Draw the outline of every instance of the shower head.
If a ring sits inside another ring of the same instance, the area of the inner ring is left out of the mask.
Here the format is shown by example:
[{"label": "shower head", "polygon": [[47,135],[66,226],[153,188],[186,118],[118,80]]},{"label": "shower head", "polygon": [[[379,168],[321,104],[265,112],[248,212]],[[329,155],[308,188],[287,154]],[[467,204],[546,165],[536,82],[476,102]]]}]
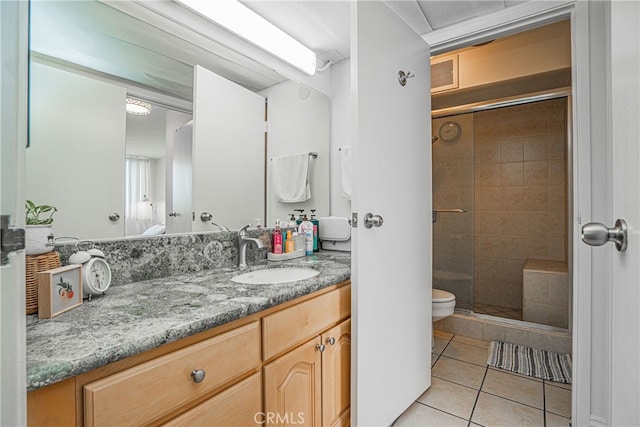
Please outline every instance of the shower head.
[{"label": "shower head", "polygon": [[436,141],[438,141],[439,138],[437,136],[433,136],[432,139],[432,141],[431,141],[433,145]]}]

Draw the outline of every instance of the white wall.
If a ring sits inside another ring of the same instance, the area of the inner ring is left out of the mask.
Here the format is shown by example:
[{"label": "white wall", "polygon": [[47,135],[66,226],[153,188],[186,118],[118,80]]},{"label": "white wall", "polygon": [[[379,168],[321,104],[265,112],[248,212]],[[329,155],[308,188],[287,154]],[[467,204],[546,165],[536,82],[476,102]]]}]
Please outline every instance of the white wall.
[{"label": "white wall", "polygon": [[[54,218],[53,229],[56,236],[71,236],[83,239],[124,236],[124,171],[126,119],[125,106],[126,92],[124,88],[92,79],[32,61],[31,70],[30,101],[30,147],[26,152],[26,198],[32,200],[37,204],[53,204],[59,209]],[[113,212],[118,213],[121,219],[115,223],[107,218]]]},{"label": "white wall", "polygon": [[[267,226],[273,226],[276,219],[286,220],[294,209],[304,209],[308,216],[314,208],[318,217],[329,215],[329,182],[330,110],[330,102],[329,98],[294,82],[288,81],[261,92],[268,100],[267,186]],[[272,157],[294,154],[304,152],[317,152],[319,157],[310,160],[310,172],[311,200],[299,203],[280,203],[272,196],[270,188],[270,161]]]},{"label": "white wall", "polygon": [[349,217],[351,210],[351,201],[342,196],[342,184],[340,147],[351,145],[351,117],[350,94],[350,62],[347,60],[331,67],[331,132],[330,155],[331,164],[330,169],[330,206],[331,204],[330,215],[337,216]]}]

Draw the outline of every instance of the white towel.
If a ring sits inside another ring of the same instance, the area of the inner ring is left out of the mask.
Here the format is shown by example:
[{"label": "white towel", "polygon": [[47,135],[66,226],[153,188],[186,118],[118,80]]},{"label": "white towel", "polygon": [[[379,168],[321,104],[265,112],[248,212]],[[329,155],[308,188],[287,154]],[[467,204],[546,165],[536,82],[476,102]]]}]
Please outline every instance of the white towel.
[{"label": "white towel", "polygon": [[352,189],[351,180],[351,165],[352,161],[351,152],[351,146],[344,146],[340,148],[341,154],[341,170],[342,192],[342,196],[348,200],[351,200]]},{"label": "white towel", "polygon": [[284,203],[293,203],[302,202],[311,199],[311,195],[309,179],[309,152],[298,154],[271,158],[271,186],[272,192],[277,201]]}]

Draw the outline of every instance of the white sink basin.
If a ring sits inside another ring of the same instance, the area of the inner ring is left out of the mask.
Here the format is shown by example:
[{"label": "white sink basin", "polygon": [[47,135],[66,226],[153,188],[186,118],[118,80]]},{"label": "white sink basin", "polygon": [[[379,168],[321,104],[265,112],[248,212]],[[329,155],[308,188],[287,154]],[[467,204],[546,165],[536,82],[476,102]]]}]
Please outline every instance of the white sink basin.
[{"label": "white sink basin", "polygon": [[244,273],[230,278],[233,282],[245,284],[270,284],[291,282],[301,280],[308,279],[319,275],[319,271],[308,268],[272,268]]}]

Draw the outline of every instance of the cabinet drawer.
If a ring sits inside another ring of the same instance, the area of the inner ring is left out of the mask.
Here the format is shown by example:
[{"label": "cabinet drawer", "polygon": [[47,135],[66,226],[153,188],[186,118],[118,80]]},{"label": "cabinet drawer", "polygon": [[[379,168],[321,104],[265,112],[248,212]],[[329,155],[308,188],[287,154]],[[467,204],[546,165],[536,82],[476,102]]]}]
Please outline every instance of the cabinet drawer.
[{"label": "cabinet drawer", "polygon": [[262,411],[261,374],[257,373],[224,391],[183,414],[167,423],[165,426],[202,427],[222,426],[227,427],[243,427],[259,425],[264,418]]},{"label": "cabinet drawer", "polygon": [[[85,426],[116,425],[139,425],[153,420],[223,385],[234,378],[260,365],[260,343],[259,322],[249,324],[113,375],[85,386],[84,393]],[[202,382],[196,384],[191,375],[192,370],[205,370],[206,375]]]},{"label": "cabinet drawer", "polygon": [[341,320],[349,317],[351,306],[349,285],[340,288],[262,318],[263,326],[263,349],[264,361],[288,349],[296,346],[327,329]]}]

